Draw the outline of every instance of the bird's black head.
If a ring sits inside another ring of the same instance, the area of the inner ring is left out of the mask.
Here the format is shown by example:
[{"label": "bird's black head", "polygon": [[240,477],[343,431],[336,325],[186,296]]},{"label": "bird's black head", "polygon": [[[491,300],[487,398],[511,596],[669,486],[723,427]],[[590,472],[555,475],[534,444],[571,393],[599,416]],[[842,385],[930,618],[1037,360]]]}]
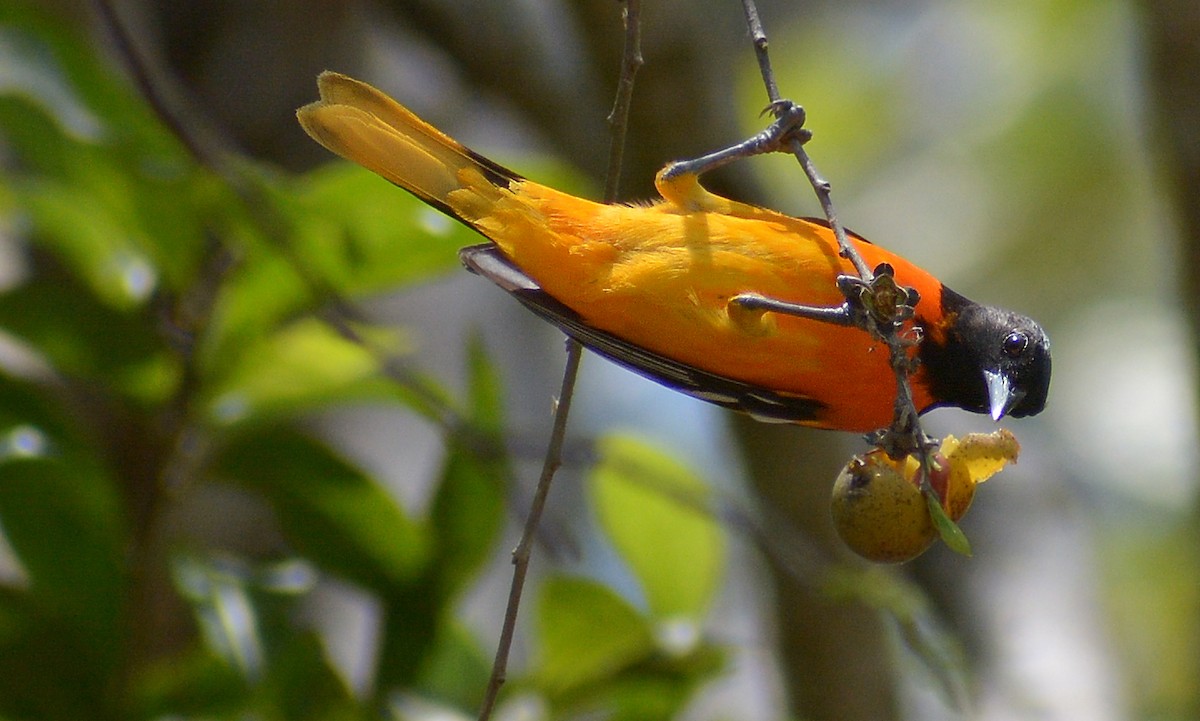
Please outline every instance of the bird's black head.
[{"label": "bird's black head", "polygon": [[977,304],[948,289],[943,289],[942,307],[943,317],[949,319],[940,343],[929,337],[922,342],[919,353],[925,372],[925,381],[935,400],[933,406],[956,406],[970,411],[990,414],[995,421],[1006,415],[1020,417],[1038,414],[1045,406],[1051,374],[1050,343],[1043,329],[1030,318],[1010,311]]}]

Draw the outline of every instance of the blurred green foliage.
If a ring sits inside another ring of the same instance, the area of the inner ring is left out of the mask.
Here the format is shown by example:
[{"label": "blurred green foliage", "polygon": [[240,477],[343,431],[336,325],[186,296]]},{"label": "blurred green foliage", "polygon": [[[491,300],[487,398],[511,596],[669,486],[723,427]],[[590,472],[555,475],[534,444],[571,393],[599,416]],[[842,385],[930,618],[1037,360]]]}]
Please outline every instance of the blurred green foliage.
[{"label": "blurred green foliage", "polygon": [[[0,717],[30,719],[206,718],[347,719],[401,716],[416,702],[473,714],[487,680],[492,640],[475,638],[455,613],[498,545],[511,469],[502,447],[501,383],[480,342],[470,339],[468,392],[456,399],[409,362],[403,331],[366,324],[345,308],[357,298],[421,281],[456,267],[456,250],[476,238],[366,172],[337,163],[295,179],[237,158],[221,169],[202,166],[72,26],[30,6],[0,5],[0,149],[0,220],[15,263],[0,294],[0,325],[13,348],[0,376],[0,524],[16,561],[0,588]],[[722,653],[698,632],[723,567],[723,532],[712,520],[627,482],[643,475],[692,495],[704,488],[691,471],[641,443],[616,438],[600,443],[595,475],[606,527],[644,591],[647,609],[592,581],[552,576],[536,593],[535,664],[511,678],[509,687],[543,696],[558,715],[608,707],[619,718],[671,718],[720,667]],[[440,426],[446,447],[427,511],[404,508],[381,482],[321,439],[310,421],[321,410],[362,402],[406,408]],[[353,584],[379,602],[384,625],[367,689],[354,693],[299,609],[322,576]],[[265,506],[285,541],[282,547],[247,554],[181,535],[170,526],[190,492],[201,486],[229,489]],[[664,548],[641,526],[648,512],[674,539]],[[184,609],[183,631],[163,621],[173,607]],[[696,630],[689,636],[663,634],[667,622]]]},{"label": "blurred green foliage", "polygon": [[[218,170],[199,163],[78,27],[27,1],[0,4],[0,463],[0,719],[335,719],[470,716],[479,705],[496,640],[463,621],[465,600],[509,541],[502,532],[513,473],[503,445],[502,381],[479,340],[469,336],[465,392],[440,387],[410,353],[415,343],[401,328],[375,326],[356,312],[356,300],[429,280],[456,268],[455,251],[479,238],[362,170],[336,162],[299,177],[230,154]],[[1096,394],[1121,381],[1103,361],[1143,342],[1132,330],[1178,306],[1171,214],[1159,197],[1140,81],[1137,6],[1122,0],[1025,2],[940,4],[906,15],[829,2],[815,19],[807,2],[771,18],[772,52],[783,88],[811,110],[815,154],[851,227],[924,263],[958,289],[1036,313],[1056,338],[1056,407],[1036,423],[1073,406],[1084,413],[1045,427],[1043,444],[1073,447],[1018,468],[1038,487],[1037,508],[1009,512],[1002,525],[1040,544],[1059,526],[1092,525],[1079,571],[1100,575],[1095,644],[1061,648],[1060,676],[1013,677],[988,653],[1032,627],[960,566],[936,581],[938,599],[965,619],[1001,622],[963,646],[941,626],[924,593],[885,570],[831,567],[771,513],[742,515],[684,464],[635,438],[611,434],[595,441],[585,474],[600,529],[630,573],[625,586],[555,573],[529,588],[520,627],[530,645],[528,662],[515,666],[500,705],[515,714],[529,698],[550,717],[676,718],[702,684],[722,673],[730,651],[706,638],[703,623],[725,570],[729,523],[813,597],[775,596],[777,607],[811,625],[810,609],[834,601],[886,612],[890,630],[956,708],[968,708],[980,688],[1000,689],[1018,709],[1081,703],[1052,684],[1077,673],[1071,653],[1111,645],[1115,679],[1135,717],[1183,719],[1196,716],[1197,562],[1194,515],[1154,503],[1155,490],[1175,488],[1156,461],[1179,461],[1193,485],[1191,456],[1139,452],[1133,442],[1109,443],[1081,419],[1138,417],[1118,393],[1099,414]],[[634,158],[653,164],[728,141],[730,129],[700,111],[726,108],[728,78],[688,53],[658,46],[640,76],[637,104],[649,109],[631,137]],[[425,504],[405,503],[318,431],[323,412],[365,405],[390,407],[425,419],[442,433]],[[343,669],[314,618],[325,581],[353,586],[375,604],[381,623],[365,669]],[[807,197],[790,158],[763,158],[747,166],[781,209]],[[513,85],[487,87],[512,102],[514,84],[530,87],[543,122],[562,126],[562,107],[591,114],[480,51]],[[745,48],[733,103],[747,133],[761,128],[762,84]],[[718,59],[715,4],[698,3],[701,32],[662,35]],[[1122,496],[1092,477],[1068,479],[1109,513],[1064,497],[1061,476],[1102,473],[1138,489]],[[250,544],[199,534],[183,519],[244,534],[243,505],[268,541]],[[1020,590],[1026,558],[1006,559],[993,545],[990,563],[1008,564],[997,583]],[[1100,345],[1080,345],[1076,325],[1088,311],[1105,322]],[[863,687],[858,665],[845,663],[846,689],[818,688],[835,703]],[[1137,464],[1123,467],[1100,446],[1128,446]],[[792,476],[776,473],[788,504],[802,491]],[[530,175],[570,190],[572,179],[542,170]],[[239,507],[193,505],[205,491]],[[1147,297],[1160,304],[1119,313],[1113,309]],[[894,648],[860,644],[859,655],[892,655]],[[585,74],[571,74],[564,87],[587,85]],[[808,455],[792,465],[822,473]],[[1070,400],[1071,377],[1087,398]],[[615,6],[594,2],[615,24]],[[814,663],[793,670],[815,679]]]}]

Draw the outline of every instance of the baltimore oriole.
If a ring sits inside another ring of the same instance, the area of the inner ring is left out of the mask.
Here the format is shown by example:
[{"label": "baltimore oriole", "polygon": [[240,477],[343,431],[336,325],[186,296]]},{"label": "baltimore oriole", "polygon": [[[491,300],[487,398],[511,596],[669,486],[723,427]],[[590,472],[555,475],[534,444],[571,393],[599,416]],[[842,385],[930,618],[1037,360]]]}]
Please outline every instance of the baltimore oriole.
[{"label": "baltimore oriole", "polygon": [[[836,276],[853,273],[853,267],[839,256],[835,236],[824,221],[796,218],[710,194],[691,173],[656,178],[662,200],[646,204],[600,204],[532,182],[460,145],[370,85],[327,71],[318,78],[321,99],[298,110],[298,120],[309,135],[332,152],[358,163],[481,233],[492,242],[462,250],[463,264],[500,286],[542,317],[599,354],[680,392],[764,419],[846,431],[870,431],[889,424],[897,385],[886,349],[861,329],[778,313],[748,311],[730,300],[746,293],[804,306],[836,306],[846,300],[836,286]],[[1039,325],[1023,315],[971,302],[910,262],[856,236],[851,240],[868,265],[891,264],[897,282],[920,293],[909,327],[922,337],[914,352],[920,363],[911,380],[917,410],[954,406],[994,417],[1033,415],[1044,409],[1050,377],[1049,341]]]}]

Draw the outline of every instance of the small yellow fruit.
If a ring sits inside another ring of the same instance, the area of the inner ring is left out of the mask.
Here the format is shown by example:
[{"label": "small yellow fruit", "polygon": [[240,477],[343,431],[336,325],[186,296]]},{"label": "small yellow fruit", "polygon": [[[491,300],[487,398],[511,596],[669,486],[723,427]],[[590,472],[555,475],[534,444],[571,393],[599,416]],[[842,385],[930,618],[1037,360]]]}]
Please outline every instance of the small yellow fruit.
[{"label": "small yellow fruit", "polygon": [[[919,462],[914,455],[900,461],[891,460],[883,451],[876,449],[861,457],[855,457],[843,468],[833,487],[832,512],[836,529],[846,545],[863,557],[876,562],[895,563],[911,560],[926,550],[938,535],[919,485]],[[960,441],[948,435],[931,459],[933,463],[930,484],[947,515],[954,521],[961,519],[972,504],[976,486],[1018,458],[1019,446],[1012,432],[1002,429],[990,434],[970,434]]]},{"label": "small yellow fruit", "polygon": [[923,497],[916,484],[901,472],[900,464],[890,459],[883,451],[875,450],[862,457],[855,457],[843,468],[833,487],[832,513],[835,526],[841,538],[854,552],[870,560],[883,563],[898,563],[917,557],[932,544],[937,535]]}]

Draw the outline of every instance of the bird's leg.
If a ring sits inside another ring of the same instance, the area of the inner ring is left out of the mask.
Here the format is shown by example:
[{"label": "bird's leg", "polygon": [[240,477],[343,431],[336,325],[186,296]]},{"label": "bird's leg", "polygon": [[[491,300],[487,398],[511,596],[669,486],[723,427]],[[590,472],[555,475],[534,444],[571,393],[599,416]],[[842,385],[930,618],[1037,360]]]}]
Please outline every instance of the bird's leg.
[{"label": "bird's leg", "polygon": [[[898,328],[914,315],[919,296],[914,289],[902,287],[895,282],[893,269],[886,263],[875,268],[871,282],[867,282],[854,275],[839,275],[835,282],[846,300],[839,306],[811,306],[792,303],[752,292],[741,293],[731,298],[729,304],[741,311],[770,312],[845,326],[859,327],[870,331],[874,336],[882,338],[884,328]],[[916,343],[916,339],[904,339],[907,346]]]},{"label": "bird's leg", "polygon": [[838,223],[829,196],[830,185],[817,174],[803,147],[812,137],[812,132],[804,127],[806,113],[802,107],[771,92],[772,104],[766,109],[775,115],[775,121],[763,131],[740,143],[695,159],[675,162],[667,166],[658,176],[659,189],[664,198],[694,210],[715,210],[713,199],[698,183],[698,176],[737,160],[774,152],[792,153],[797,157],[813,185],[837,237],[840,255],[851,262],[858,275],[839,274],[835,282],[845,300],[841,305],[826,307],[801,305],[748,291],[730,298],[728,305],[731,315],[745,319],[768,312],[861,329],[888,346],[897,382],[894,417],[890,426],[868,436],[867,441],[885,449],[894,459],[915,452],[927,466],[931,440],[921,429],[909,382],[916,363],[909,350],[920,341],[919,333],[906,333],[903,325],[913,317],[919,296],[915,289],[897,285],[892,267],[885,263],[871,270]]},{"label": "bird's leg", "polygon": [[791,152],[792,142],[797,140],[802,144],[811,139],[812,132],[803,127],[806,117],[803,107],[787,100],[779,100],[767,108],[776,115],[776,120],[763,131],[746,140],[724,149],[691,160],[677,161],[667,166],[661,174],[662,180],[669,181],[684,175],[693,175],[697,176],[723,166],[733,161],[773,152]]},{"label": "bird's leg", "polygon": [[801,305],[764,296],[757,293],[748,292],[736,295],[729,300],[729,305],[743,311],[758,312],[770,312],[845,326],[855,325],[853,312],[848,303],[830,307]]}]

